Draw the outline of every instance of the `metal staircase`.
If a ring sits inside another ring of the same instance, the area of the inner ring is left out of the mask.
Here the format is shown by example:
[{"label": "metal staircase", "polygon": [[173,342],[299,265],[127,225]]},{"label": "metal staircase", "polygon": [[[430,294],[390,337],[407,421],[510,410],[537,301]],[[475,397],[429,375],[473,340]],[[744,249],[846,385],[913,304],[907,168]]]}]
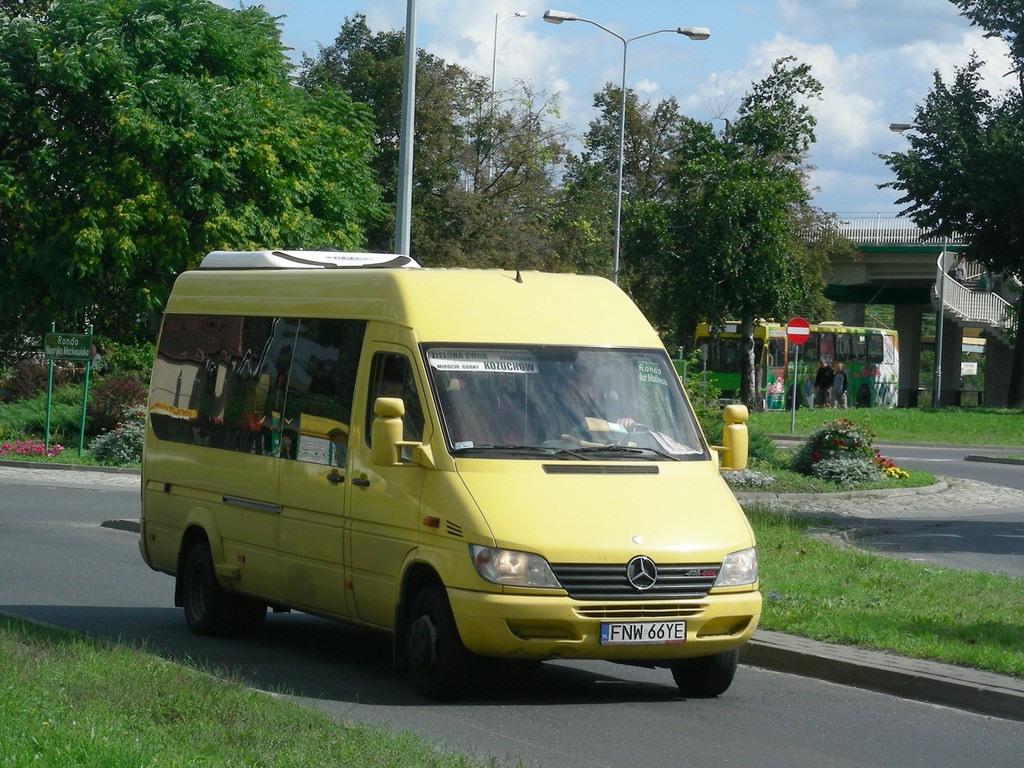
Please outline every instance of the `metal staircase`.
[{"label": "metal staircase", "polygon": [[997,290],[992,290],[991,277],[987,276],[983,267],[973,263],[966,264],[964,283],[949,276],[942,266],[948,254],[942,253],[936,261],[936,281],[931,292],[933,306],[938,310],[941,305],[944,316],[964,328],[978,328],[998,339],[1008,346],[1012,346],[1016,320],[1015,308]]}]

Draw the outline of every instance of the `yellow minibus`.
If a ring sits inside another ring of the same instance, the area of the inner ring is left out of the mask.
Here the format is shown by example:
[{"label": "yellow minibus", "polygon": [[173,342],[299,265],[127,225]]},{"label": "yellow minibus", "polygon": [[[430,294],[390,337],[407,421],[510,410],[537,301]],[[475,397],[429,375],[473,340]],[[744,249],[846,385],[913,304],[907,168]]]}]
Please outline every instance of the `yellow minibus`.
[{"label": "yellow minibus", "polygon": [[408,669],[418,691],[432,699],[452,698],[485,681],[487,658],[513,660],[592,659],[668,668],[681,691],[690,696],[715,697],[730,687],[741,648],[755,630],[761,609],[754,534],[720,472],[746,466],[746,408],[728,406],[722,447],[708,446],[658,335],[627,296],[605,278],[517,271],[423,269],[407,257],[294,251],[211,252],[198,268],[179,275],[165,308],[150,387],[142,475],[141,553],[150,567],[175,577],[175,599],[192,631],[202,635],[253,634],[262,628],[268,611],[298,611],[390,632],[395,664]]}]

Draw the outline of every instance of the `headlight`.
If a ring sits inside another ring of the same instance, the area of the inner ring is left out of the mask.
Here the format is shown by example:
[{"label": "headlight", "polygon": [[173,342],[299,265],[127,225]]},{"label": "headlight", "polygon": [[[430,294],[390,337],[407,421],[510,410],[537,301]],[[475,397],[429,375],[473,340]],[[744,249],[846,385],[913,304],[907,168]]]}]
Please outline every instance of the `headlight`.
[{"label": "headlight", "polygon": [[758,567],[755,547],[731,553],[724,558],[720,572],[713,587],[729,587],[746,585],[754,583],[758,580]]},{"label": "headlight", "polygon": [[516,551],[474,545],[470,545],[470,553],[476,571],[483,579],[496,584],[507,586],[542,588],[561,588],[545,559],[537,555]]}]

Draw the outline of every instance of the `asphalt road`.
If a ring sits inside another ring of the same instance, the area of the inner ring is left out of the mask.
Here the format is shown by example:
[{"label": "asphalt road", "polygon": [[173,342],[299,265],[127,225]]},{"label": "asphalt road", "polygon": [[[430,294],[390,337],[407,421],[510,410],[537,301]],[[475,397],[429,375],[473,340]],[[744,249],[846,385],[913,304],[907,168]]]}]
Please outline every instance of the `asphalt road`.
[{"label": "asphalt road", "polygon": [[300,615],[273,615],[259,641],[215,640],[190,635],[180,610],[172,607],[173,579],[150,571],[140,558],[134,533],[102,526],[103,521],[138,518],[138,490],[67,481],[34,481],[29,470],[20,475],[0,474],[0,611],[117,639],[216,670],[230,669],[261,689],[285,691],[340,718],[415,732],[442,748],[465,752],[504,765],[583,767],[649,765],[867,766],[956,765],[997,766],[1018,766],[1024,750],[1024,731],[1018,722],[996,719],[790,675],[741,666],[732,689],[715,701],[682,700],[667,672],[596,663],[548,663],[531,670],[496,667],[467,701],[442,706],[419,699],[402,673],[391,669],[386,637]]}]

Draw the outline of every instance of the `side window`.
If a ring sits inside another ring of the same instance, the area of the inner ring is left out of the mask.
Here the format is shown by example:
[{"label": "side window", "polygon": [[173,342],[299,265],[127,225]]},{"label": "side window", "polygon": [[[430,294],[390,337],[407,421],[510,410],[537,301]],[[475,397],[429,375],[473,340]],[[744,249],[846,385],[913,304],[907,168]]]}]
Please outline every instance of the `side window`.
[{"label": "side window", "polygon": [[159,439],[251,453],[271,453],[273,443],[273,403],[279,399],[285,373],[267,356],[274,348],[283,322],[274,318],[209,315],[171,315],[165,317],[154,368],[149,410],[153,430]]},{"label": "side window", "polygon": [[836,334],[829,332],[819,334],[819,344],[818,357],[825,360],[827,363],[831,364],[835,362],[835,340]]},{"label": "side window", "polygon": [[881,333],[873,332],[868,335],[867,344],[868,362],[877,364],[884,362],[883,340]]},{"label": "side window", "polygon": [[851,354],[851,335],[842,333],[836,335],[836,362],[846,362],[850,360]]},{"label": "side window", "polygon": [[356,376],[366,321],[331,319],[307,319],[298,324],[289,356],[291,365],[283,414],[282,456],[312,463],[345,466]]},{"label": "side window", "polygon": [[378,397],[398,397],[404,400],[405,410],[403,435],[406,440],[421,441],[424,424],[424,415],[416,385],[410,360],[404,355],[395,353],[376,353],[373,359],[371,370],[370,396],[367,404],[366,425],[366,438],[368,445],[372,439],[373,404]]},{"label": "side window", "polygon": [[858,334],[853,338],[852,359],[862,363],[866,361],[867,353],[867,346],[866,339],[864,334]]}]

